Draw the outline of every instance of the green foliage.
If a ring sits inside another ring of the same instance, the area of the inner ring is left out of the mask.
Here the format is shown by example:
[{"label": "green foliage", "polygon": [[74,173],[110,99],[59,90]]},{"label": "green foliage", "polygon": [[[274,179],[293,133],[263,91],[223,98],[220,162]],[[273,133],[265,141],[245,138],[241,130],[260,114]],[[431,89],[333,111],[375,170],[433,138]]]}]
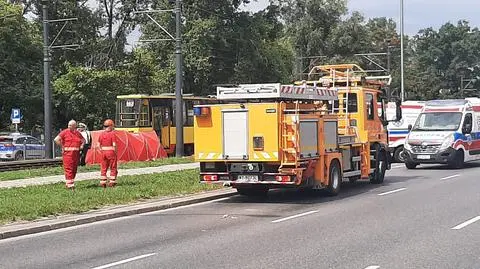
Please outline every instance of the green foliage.
[{"label": "green foliage", "polygon": [[4,128],[10,124],[10,114],[11,108],[16,107],[22,109],[24,116],[24,122],[26,129],[42,121],[42,115],[38,114],[38,110],[33,108],[43,108],[43,92],[41,86],[42,46],[40,42],[40,35],[34,24],[26,20],[22,15],[22,6],[9,4],[4,1],[0,1],[0,97],[0,129]]},{"label": "green foliage", "polygon": [[214,185],[201,184],[198,179],[198,170],[186,170],[184,171],[132,176],[124,176],[117,178],[118,186],[104,190],[98,186],[99,180],[80,181],[76,183],[75,193],[66,189],[63,183],[38,186],[33,186],[22,188],[0,189],[0,224],[24,220],[33,220],[41,218],[61,215],[79,213],[111,205],[127,204],[142,200],[170,196],[177,196],[222,188]]}]

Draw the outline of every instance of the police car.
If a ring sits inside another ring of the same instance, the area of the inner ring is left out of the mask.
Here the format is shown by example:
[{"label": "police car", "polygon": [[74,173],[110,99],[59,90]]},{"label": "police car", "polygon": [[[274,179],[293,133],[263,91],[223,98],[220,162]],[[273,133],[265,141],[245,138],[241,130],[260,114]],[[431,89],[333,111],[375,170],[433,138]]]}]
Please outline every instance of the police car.
[{"label": "police car", "polygon": [[18,133],[11,133],[9,134],[0,134],[0,160],[4,161],[9,160],[37,159],[41,159],[45,157],[45,145],[41,141],[36,138],[32,136]]}]

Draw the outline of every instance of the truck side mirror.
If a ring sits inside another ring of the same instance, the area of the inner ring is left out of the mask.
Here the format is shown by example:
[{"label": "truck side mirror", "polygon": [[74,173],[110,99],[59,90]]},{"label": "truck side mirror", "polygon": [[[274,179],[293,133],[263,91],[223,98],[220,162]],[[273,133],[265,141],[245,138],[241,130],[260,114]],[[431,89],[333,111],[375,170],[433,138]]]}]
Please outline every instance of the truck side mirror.
[{"label": "truck side mirror", "polygon": [[396,121],[400,121],[402,118],[401,100],[397,100],[396,103]]},{"label": "truck side mirror", "polygon": [[409,124],[408,127],[408,131],[411,131],[413,127],[412,124]]}]

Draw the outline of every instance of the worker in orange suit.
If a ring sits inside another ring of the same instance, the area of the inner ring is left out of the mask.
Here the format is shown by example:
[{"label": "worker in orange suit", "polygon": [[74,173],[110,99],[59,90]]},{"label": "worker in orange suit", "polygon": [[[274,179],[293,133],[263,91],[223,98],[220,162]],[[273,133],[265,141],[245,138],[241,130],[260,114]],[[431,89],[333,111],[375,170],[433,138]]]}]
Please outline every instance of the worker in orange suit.
[{"label": "worker in orange suit", "polygon": [[[101,177],[100,186],[107,187],[107,179],[108,181],[108,186],[113,187],[116,185],[116,178],[118,173],[117,168],[117,155],[116,138],[114,130],[114,123],[111,119],[107,119],[104,123],[105,130],[100,134],[98,141],[98,147],[102,153],[101,170]],[[107,170],[110,169],[110,179],[107,178]]]},{"label": "worker in orange suit", "polygon": [[82,135],[77,129],[77,124],[75,120],[71,120],[68,124],[68,129],[63,130],[54,140],[56,144],[62,147],[62,153],[63,165],[66,183],[66,188],[74,190],[74,182],[77,172],[78,165],[80,160],[80,150],[84,147],[85,141]]}]

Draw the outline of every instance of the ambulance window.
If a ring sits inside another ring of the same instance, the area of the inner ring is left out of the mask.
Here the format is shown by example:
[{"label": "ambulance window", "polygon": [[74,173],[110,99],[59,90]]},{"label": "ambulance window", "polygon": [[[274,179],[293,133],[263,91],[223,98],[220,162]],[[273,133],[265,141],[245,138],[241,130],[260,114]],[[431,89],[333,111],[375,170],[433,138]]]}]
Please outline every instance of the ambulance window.
[{"label": "ambulance window", "polygon": [[374,105],[374,101],[373,94],[367,93],[366,95],[365,102],[367,109],[367,116],[368,120],[373,120],[374,118],[375,112]]},{"label": "ambulance window", "polygon": [[467,124],[472,126],[473,128],[472,123],[473,123],[472,114],[469,113],[465,115],[464,124],[463,122],[463,127],[465,128]]},{"label": "ambulance window", "polygon": [[358,112],[357,94],[355,93],[349,93],[348,96],[348,112],[350,113],[354,113]]}]

